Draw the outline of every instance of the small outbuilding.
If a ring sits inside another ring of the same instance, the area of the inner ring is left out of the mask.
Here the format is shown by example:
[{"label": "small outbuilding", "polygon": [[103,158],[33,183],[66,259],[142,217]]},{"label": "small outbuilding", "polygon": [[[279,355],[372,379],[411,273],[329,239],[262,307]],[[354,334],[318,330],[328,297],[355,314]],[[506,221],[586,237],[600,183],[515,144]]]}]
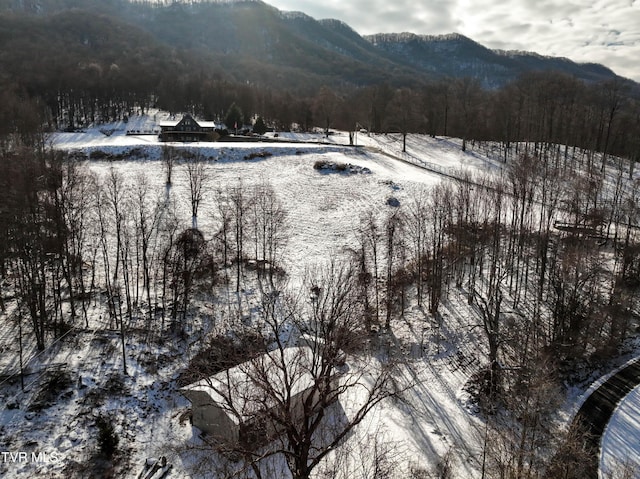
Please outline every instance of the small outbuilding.
[{"label": "small outbuilding", "polygon": [[181,391],[192,404],[192,424],[218,442],[231,445],[241,442],[258,445],[267,441],[278,434],[278,422],[273,420],[286,409],[286,414],[294,420],[301,419],[305,413],[309,413],[309,403],[314,410],[314,401],[307,402],[305,412],[305,401],[318,391],[315,372],[319,366],[319,359],[307,345],[276,350],[184,387]]}]

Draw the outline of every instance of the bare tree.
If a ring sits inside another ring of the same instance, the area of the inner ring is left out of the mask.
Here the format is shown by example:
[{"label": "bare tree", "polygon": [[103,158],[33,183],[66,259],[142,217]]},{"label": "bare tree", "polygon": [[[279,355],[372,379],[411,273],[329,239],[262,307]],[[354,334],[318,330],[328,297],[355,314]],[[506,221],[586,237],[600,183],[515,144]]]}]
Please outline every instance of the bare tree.
[{"label": "bare tree", "polygon": [[286,222],[287,214],[285,209],[272,186],[267,183],[261,183],[254,189],[251,203],[251,218],[254,252],[259,276],[268,273],[268,278],[272,283],[274,274],[279,265],[281,254],[287,240]]},{"label": "bare tree", "polygon": [[544,478],[565,479],[580,479],[591,476],[593,472],[594,453],[593,448],[589,446],[590,442],[589,436],[579,427],[573,425],[565,430],[557,430],[550,443],[555,452],[546,465]]},{"label": "bare tree", "polygon": [[419,96],[411,90],[404,88],[396,91],[389,105],[389,115],[387,119],[387,127],[389,131],[402,133],[402,153],[406,152],[406,140],[408,133],[417,131],[422,124],[422,118],[419,112]]},{"label": "bare tree", "polygon": [[558,251],[557,258],[553,261],[550,274],[549,299],[551,309],[550,342],[558,348],[558,352],[567,357],[580,357],[591,345],[597,348],[606,339],[596,321],[601,317],[601,309],[605,303],[601,286],[607,279],[600,254],[591,241],[584,244],[567,243]]},{"label": "bare tree", "polygon": [[[501,307],[503,299],[502,282],[507,274],[503,264],[501,235],[502,227],[501,223],[504,197],[503,184],[495,183],[494,187],[486,192],[486,202],[484,206],[482,229],[487,233],[485,246],[488,263],[488,275],[483,293],[478,292],[475,288],[472,288],[472,295],[480,310],[482,322],[482,328],[487,340],[489,367],[489,392],[491,396],[495,395],[501,380],[500,376],[499,351],[503,342],[502,321],[501,316],[502,312]],[[481,264],[485,261],[481,260]]]},{"label": "bare tree", "polygon": [[429,221],[431,217],[431,211],[429,207],[429,197],[422,191],[418,191],[412,198],[408,206],[407,225],[407,231],[409,235],[412,246],[412,252],[414,260],[414,277],[416,288],[417,304],[421,307],[423,303],[424,293],[424,288],[427,273],[428,257],[428,231]]},{"label": "bare tree", "polygon": [[51,295],[49,282],[51,269],[58,260],[54,250],[57,239],[47,213],[51,203],[51,197],[49,193],[47,166],[43,158],[34,151],[24,148],[15,154],[3,158],[3,171],[5,178],[3,188],[2,216],[9,226],[9,238],[14,261],[12,265],[16,279],[16,292],[22,306],[27,308],[38,350],[44,350],[46,332],[51,324],[49,299]]},{"label": "bare tree", "polygon": [[[137,250],[142,258],[142,266],[143,288],[146,293],[147,304],[149,313],[149,320],[151,321],[153,317],[153,308],[151,300],[151,266],[150,256],[151,240],[155,233],[160,219],[161,209],[159,202],[152,203],[150,197],[150,188],[147,176],[143,172],[136,177],[136,181],[134,189],[134,204],[136,212],[136,240],[139,244]],[[137,295],[138,287],[136,287],[136,297]]]},{"label": "bare tree", "polygon": [[328,86],[322,86],[314,99],[313,104],[314,115],[317,120],[322,122],[326,138],[328,138],[331,125],[335,120],[334,116],[336,115],[341,102],[341,100]]},{"label": "bare tree", "polygon": [[374,427],[367,425],[365,421],[355,429],[349,440],[338,446],[318,467],[316,477],[324,479],[387,479],[401,476],[407,458],[400,443],[391,439],[382,426],[378,425]]},{"label": "bare tree", "polygon": [[190,195],[190,199],[192,214],[192,228],[197,229],[197,220],[198,210],[206,189],[208,180],[208,173],[206,168],[206,164],[202,159],[199,153],[194,156],[189,158],[186,163],[186,171],[188,179]]},{"label": "bare tree", "polygon": [[235,251],[236,275],[236,292],[240,292],[244,255],[245,231],[247,226],[249,206],[250,199],[247,194],[243,183],[239,180],[235,186],[229,188],[227,192],[227,200],[230,204],[231,212],[232,230],[231,230]]},{"label": "bare tree", "polygon": [[405,221],[404,216],[397,208],[389,214],[386,220],[384,226],[385,235],[384,239],[386,247],[385,284],[386,293],[385,304],[385,328],[389,331],[392,315],[393,303],[395,291],[394,276],[398,261],[398,251],[400,248],[400,244],[404,235],[404,225]]},{"label": "bare tree", "polygon": [[[238,381],[238,375],[219,375],[208,383],[217,393],[219,405],[240,422],[249,415],[252,425],[241,433],[238,441],[219,442],[219,450],[226,453],[234,453],[249,463],[255,476],[262,477],[259,465],[274,455],[283,456],[293,479],[308,479],[324,458],[342,444],[378,403],[398,393],[391,380],[392,365],[356,356],[362,342],[363,326],[355,276],[350,267],[332,265],[308,277],[297,299],[274,291],[265,295],[262,310],[262,320],[274,341],[273,348],[269,353],[239,365],[244,380]],[[290,348],[286,340],[293,325],[298,332],[305,332],[305,348]],[[351,397],[350,414],[346,416],[339,401]],[[256,447],[257,437],[267,444],[263,447]],[[302,384],[308,388],[300,395]]]},{"label": "bare tree", "polygon": [[168,145],[163,145],[162,150],[162,156],[164,168],[166,176],[166,184],[171,186],[172,182],[172,175],[173,171],[176,161],[176,153],[175,148]]},{"label": "bare tree", "polygon": [[601,122],[601,126],[598,138],[598,142],[596,149],[603,152],[602,160],[601,173],[604,175],[606,171],[606,165],[607,157],[610,151],[612,134],[615,124],[615,120],[619,113],[623,103],[626,84],[618,77],[600,84],[600,89],[599,94],[604,122]]},{"label": "bare tree", "polygon": [[443,294],[443,287],[445,280],[445,237],[451,213],[451,189],[445,184],[439,184],[431,192],[429,199],[429,209],[432,215],[430,229],[428,236],[430,243],[430,254],[428,258],[429,309],[430,313],[434,315],[438,315],[438,310]]},{"label": "bare tree", "polygon": [[205,271],[210,260],[208,249],[208,244],[205,240],[203,234],[197,229],[192,228],[184,231],[178,235],[175,241],[172,257],[173,262],[172,267],[173,277],[172,282],[174,289],[172,316],[175,322],[177,318],[178,307],[181,307],[182,317],[182,323],[180,331],[183,334],[189,304],[192,296],[197,276]]},{"label": "bare tree", "polygon": [[[161,208],[158,221],[157,236],[156,240],[158,249],[159,261],[155,262],[154,266],[156,282],[161,281],[161,303],[162,319],[161,330],[164,330],[167,309],[169,305],[169,299],[172,299],[174,306],[177,300],[175,292],[176,282],[171,280],[174,278],[174,268],[175,262],[173,256],[176,250],[175,246],[179,228],[179,223],[174,202],[165,202]],[[172,310],[172,319],[176,320],[175,306]],[[174,293],[172,297],[170,295],[171,291]]]},{"label": "bare tree", "polygon": [[459,127],[462,134],[462,151],[466,151],[467,146],[467,142],[473,135],[476,124],[482,96],[482,92],[478,81],[469,77],[465,77],[454,82],[454,87],[455,93],[454,97],[457,101]]},{"label": "bare tree", "polygon": [[[370,283],[373,283],[374,293],[374,300],[375,324],[379,326],[380,316],[380,283],[379,279],[381,256],[381,248],[382,234],[373,211],[369,211],[366,216],[361,219],[360,236],[360,272],[359,276],[365,289],[365,295],[369,296],[367,292]],[[370,262],[370,271],[367,270]],[[365,310],[365,315],[369,312]],[[365,302],[368,302],[368,298]]]},{"label": "bare tree", "polygon": [[[104,183],[107,211],[111,216],[111,221],[114,228],[115,238],[115,243],[114,248],[115,252],[114,269],[112,279],[114,302],[114,312],[116,320],[122,320],[121,302],[120,276],[121,257],[123,250],[123,229],[125,226],[125,208],[126,189],[123,175],[116,168],[111,167]],[[106,257],[110,257],[113,253],[112,249],[105,252]]]},{"label": "bare tree", "polygon": [[[79,297],[81,301],[85,324],[88,328],[87,306],[91,293],[87,288],[84,271],[85,262],[91,265],[91,270],[95,271],[95,253],[92,257],[87,250],[90,239],[89,227],[90,215],[94,208],[94,192],[95,180],[89,171],[67,159],[64,164],[64,174],[60,197],[60,202],[65,224],[67,230],[65,252],[67,259],[68,281],[75,281],[79,290]],[[70,289],[70,302],[74,301]]]},{"label": "bare tree", "polygon": [[222,256],[222,264],[225,274],[225,282],[229,282],[228,268],[230,259],[231,239],[232,209],[226,191],[218,190],[216,193],[216,208],[217,218],[219,225],[219,231],[214,235],[218,245],[218,249]]},{"label": "bare tree", "polygon": [[554,452],[553,447],[555,437],[563,434],[559,430],[560,426],[555,420],[555,413],[562,401],[563,395],[555,374],[556,365],[548,359],[543,357],[531,360],[521,368],[515,368],[509,371],[509,380],[505,379],[505,388],[508,389],[502,397],[503,410],[488,414],[485,420],[492,423],[486,443],[488,463],[485,468],[491,477],[536,478],[543,475],[548,465],[547,456]]}]

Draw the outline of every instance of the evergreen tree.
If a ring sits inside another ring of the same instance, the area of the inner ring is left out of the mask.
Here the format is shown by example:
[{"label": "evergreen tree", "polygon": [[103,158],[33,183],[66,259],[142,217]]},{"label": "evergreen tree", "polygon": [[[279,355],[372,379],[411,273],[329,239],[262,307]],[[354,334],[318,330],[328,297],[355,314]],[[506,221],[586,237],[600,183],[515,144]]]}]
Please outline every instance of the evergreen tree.
[{"label": "evergreen tree", "polygon": [[242,127],[243,123],[243,114],[241,110],[237,104],[234,101],[229,108],[225,117],[225,123],[228,129],[232,130],[236,130]]},{"label": "evergreen tree", "polygon": [[257,134],[262,135],[267,132],[267,128],[262,117],[258,116],[253,127],[253,132]]}]

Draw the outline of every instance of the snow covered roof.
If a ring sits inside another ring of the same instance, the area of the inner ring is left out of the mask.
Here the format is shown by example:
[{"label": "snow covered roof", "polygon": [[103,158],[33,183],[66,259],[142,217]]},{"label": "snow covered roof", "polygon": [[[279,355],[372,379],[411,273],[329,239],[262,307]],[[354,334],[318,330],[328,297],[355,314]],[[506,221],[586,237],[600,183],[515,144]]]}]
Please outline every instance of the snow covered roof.
[{"label": "snow covered roof", "polygon": [[189,118],[196,122],[200,127],[205,128],[216,128],[218,125],[213,121],[207,121],[195,119],[191,115],[185,114],[179,119],[167,120],[163,120],[157,123],[161,127],[174,127],[178,125],[182,121],[186,118]]},{"label": "snow covered roof", "polygon": [[[189,392],[202,392],[207,394],[220,409],[224,410],[236,425],[258,412],[274,406],[278,399],[284,400],[285,395],[289,393],[292,398],[310,388],[314,383],[314,358],[311,348],[304,346],[287,348],[270,352],[182,388],[184,395],[191,400]],[[275,392],[274,397],[266,397],[265,387]]]}]

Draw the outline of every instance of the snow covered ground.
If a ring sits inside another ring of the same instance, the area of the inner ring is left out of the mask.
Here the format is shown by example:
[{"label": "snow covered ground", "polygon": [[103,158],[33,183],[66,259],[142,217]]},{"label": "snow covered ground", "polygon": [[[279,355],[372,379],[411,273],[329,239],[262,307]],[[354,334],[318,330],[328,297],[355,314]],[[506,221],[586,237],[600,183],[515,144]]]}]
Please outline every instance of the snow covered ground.
[{"label": "snow covered ground", "polygon": [[[9,406],[0,411],[0,443],[5,451],[46,452],[48,461],[0,461],[0,477],[67,477],[70,463],[80,478],[96,439],[92,427],[97,414],[110,414],[129,465],[117,472],[135,477],[147,458],[165,456],[174,467],[170,477],[194,477],[197,466],[209,457],[207,451],[193,447],[185,451],[185,444],[198,445],[197,433],[185,418],[189,402],[176,391],[175,379],[194,351],[182,345],[159,343],[155,339],[132,335],[128,342],[128,376],[122,381],[113,373],[123,367],[116,346],[117,334],[110,331],[98,307],[91,311],[91,327],[70,333],[65,342],[74,345],[62,348],[59,342],[37,357],[33,351],[27,351],[31,373],[22,392],[15,378],[0,379],[0,400]],[[175,148],[196,150],[207,160],[210,189],[204,196],[197,224],[207,239],[214,233],[214,191],[239,182],[246,186],[270,183],[289,213],[291,237],[283,256],[292,282],[299,281],[308,266],[326,261],[330,256],[346,254],[345,250],[353,244],[363,212],[371,209],[383,216],[390,208],[388,200],[394,198],[402,205],[414,192],[460,170],[499,172],[500,160],[483,151],[461,151],[460,140],[409,135],[406,154],[401,152],[401,136],[357,134],[355,147],[349,146],[348,133],[337,132],[326,138],[321,134],[279,133],[278,138],[263,143],[187,143],[173,144]],[[389,444],[397,444],[399,457],[409,465],[431,470],[450,450],[454,457],[454,477],[480,478],[484,424],[467,407],[463,385],[484,360],[469,325],[465,299],[454,295],[441,308],[443,320],[441,328],[416,306],[407,314],[404,322],[392,325],[394,335],[408,358],[398,382],[414,385],[406,395],[406,402],[383,402],[372,414],[366,426],[376,433],[382,430]],[[127,131],[152,131],[159,116],[132,116],[128,122],[87,129],[84,133],[56,133],[50,139],[55,148],[81,152],[90,158],[100,154],[121,155],[119,161],[89,160],[88,167],[100,175],[106,175],[113,167],[131,181],[144,173],[159,195],[165,187],[161,158],[162,145],[155,135],[127,135]],[[640,404],[640,392],[634,391],[634,399],[612,422],[608,430],[603,462],[628,457],[617,453],[623,450],[620,443],[634,448],[623,453],[639,457],[640,446],[627,440],[639,424],[626,412]],[[25,406],[42,390],[39,387],[50,376],[52,363],[64,365],[74,384],[56,404],[38,411],[25,411]],[[184,229],[192,226],[185,166],[177,165],[172,190]],[[346,163],[368,169],[370,173],[321,172],[313,168],[316,161]],[[270,152],[269,158],[246,159],[251,152]],[[201,318],[194,318],[193,330],[206,326]],[[109,391],[108,401],[96,393]],[[247,303],[258,301],[247,292]],[[4,371],[13,365],[0,361]],[[4,334],[2,345],[11,341]]]}]

